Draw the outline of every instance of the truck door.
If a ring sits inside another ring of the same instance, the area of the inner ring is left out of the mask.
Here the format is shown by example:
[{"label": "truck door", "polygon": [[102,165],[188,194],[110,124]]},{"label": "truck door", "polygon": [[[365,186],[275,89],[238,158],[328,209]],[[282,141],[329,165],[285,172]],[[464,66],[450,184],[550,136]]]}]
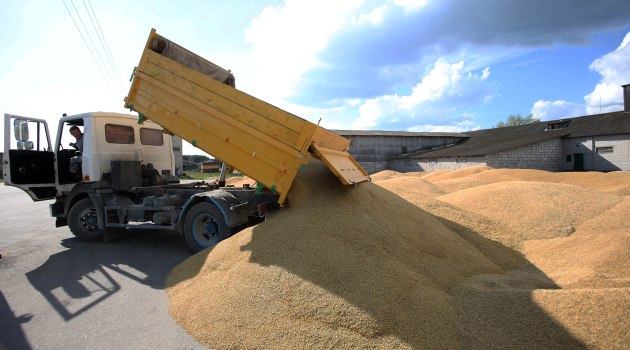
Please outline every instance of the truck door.
[{"label": "truck door", "polygon": [[54,154],[51,145],[48,127],[46,121],[39,119],[23,117],[9,114],[5,114],[4,135],[4,145],[5,153],[3,161],[3,173],[5,185],[14,186],[24,190],[35,201],[53,199],[56,193],[54,169]]}]

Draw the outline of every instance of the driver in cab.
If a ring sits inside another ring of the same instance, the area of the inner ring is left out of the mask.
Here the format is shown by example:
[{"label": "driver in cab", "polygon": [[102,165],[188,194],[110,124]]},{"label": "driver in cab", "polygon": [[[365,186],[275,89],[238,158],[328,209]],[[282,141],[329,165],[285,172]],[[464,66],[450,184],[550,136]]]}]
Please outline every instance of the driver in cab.
[{"label": "driver in cab", "polygon": [[83,134],[80,129],[76,126],[72,126],[69,131],[72,136],[76,138],[76,142],[75,144],[71,144],[71,146],[75,147],[81,154],[83,151]]}]

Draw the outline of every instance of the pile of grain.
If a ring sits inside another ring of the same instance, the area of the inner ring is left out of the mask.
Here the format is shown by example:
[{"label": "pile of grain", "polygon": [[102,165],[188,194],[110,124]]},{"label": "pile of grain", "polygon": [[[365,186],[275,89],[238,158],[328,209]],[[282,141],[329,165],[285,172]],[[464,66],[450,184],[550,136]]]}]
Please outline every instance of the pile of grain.
[{"label": "pile of grain", "polygon": [[628,348],[630,344],[630,266],[629,199],[630,179],[627,173],[595,174],[555,174],[541,171],[493,169],[485,167],[449,172],[405,174],[388,171],[373,175],[374,183],[365,183],[355,188],[343,187],[318,161],[299,174],[289,195],[290,207],[275,212],[266,222],[241,232],[213,248],[195,255],[174,269],[166,282],[170,310],[176,321],[203,344],[216,349],[266,348],[276,349],[299,348],[381,349],[402,348]]},{"label": "pile of grain", "polygon": [[621,202],[623,198],[619,196],[588,190],[577,186],[561,184],[526,181],[506,181],[470,188],[443,196],[438,199],[455,206],[505,224],[509,228],[519,236],[521,241],[532,239],[550,238],[567,236],[575,232],[577,226],[588,218],[596,216],[612,208]]},{"label": "pile of grain", "polygon": [[[494,344],[509,348],[578,348],[625,349],[630,347],[630,269],[630,196],[630,172],[596,173],[552,173],[535,170],[489,169],[466,176],[468,184],[476,184],[437,198],[426,209],[449,223],[520,249],[527,261],[525,265],[506,274],[498,275],[475,276],[458,285],[451,293],[455,297],[458,320],[458,337],[463,348],[487,348]],[[444,172],[434,183],[438,186],[446,181]],[[565,330],[552,335],[549,330],[558,328]],[[424,202],[415,200],[421,207]],[[496,223],[491,228],[487,222]]]},{"label": "pile of grain", "polygon": [[203,344],[219,349],[262,348],[381,348],[453,348],[458,346],[455,327],[455,312],[449,290],[470,276],[504,272],[466,241],[455,234],[434,217],[396,195],[372,183],[366,183],[354,188],[342,186],[320,162],[311,164],[297,177],[290,194],[290,206],[277,212],[264,223],[241,232],[212,249],[196,255],[174,269],[167,281],[171,313],[182,326]]}]

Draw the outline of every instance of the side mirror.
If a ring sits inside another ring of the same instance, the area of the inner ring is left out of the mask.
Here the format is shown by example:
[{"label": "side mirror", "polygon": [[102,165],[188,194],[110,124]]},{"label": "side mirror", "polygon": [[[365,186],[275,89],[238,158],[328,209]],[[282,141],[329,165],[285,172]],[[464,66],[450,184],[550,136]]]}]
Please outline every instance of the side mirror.
[{"label": "side mirror", "polygon": [[17,141],[28,141],[29,139],[29,131],[27,122],[23,120],[16,119],[15,121],[14,119],[14,134]]}]

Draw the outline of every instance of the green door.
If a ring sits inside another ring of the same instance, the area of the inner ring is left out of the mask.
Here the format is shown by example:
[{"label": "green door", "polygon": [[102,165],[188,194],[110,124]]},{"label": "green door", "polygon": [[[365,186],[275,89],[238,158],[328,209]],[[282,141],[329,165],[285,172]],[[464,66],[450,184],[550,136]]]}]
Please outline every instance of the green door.
[{"label": "green door", "polygon": [[574,154],[574,171],[584,171],[584,162],[583,153],[578,153]]}]

